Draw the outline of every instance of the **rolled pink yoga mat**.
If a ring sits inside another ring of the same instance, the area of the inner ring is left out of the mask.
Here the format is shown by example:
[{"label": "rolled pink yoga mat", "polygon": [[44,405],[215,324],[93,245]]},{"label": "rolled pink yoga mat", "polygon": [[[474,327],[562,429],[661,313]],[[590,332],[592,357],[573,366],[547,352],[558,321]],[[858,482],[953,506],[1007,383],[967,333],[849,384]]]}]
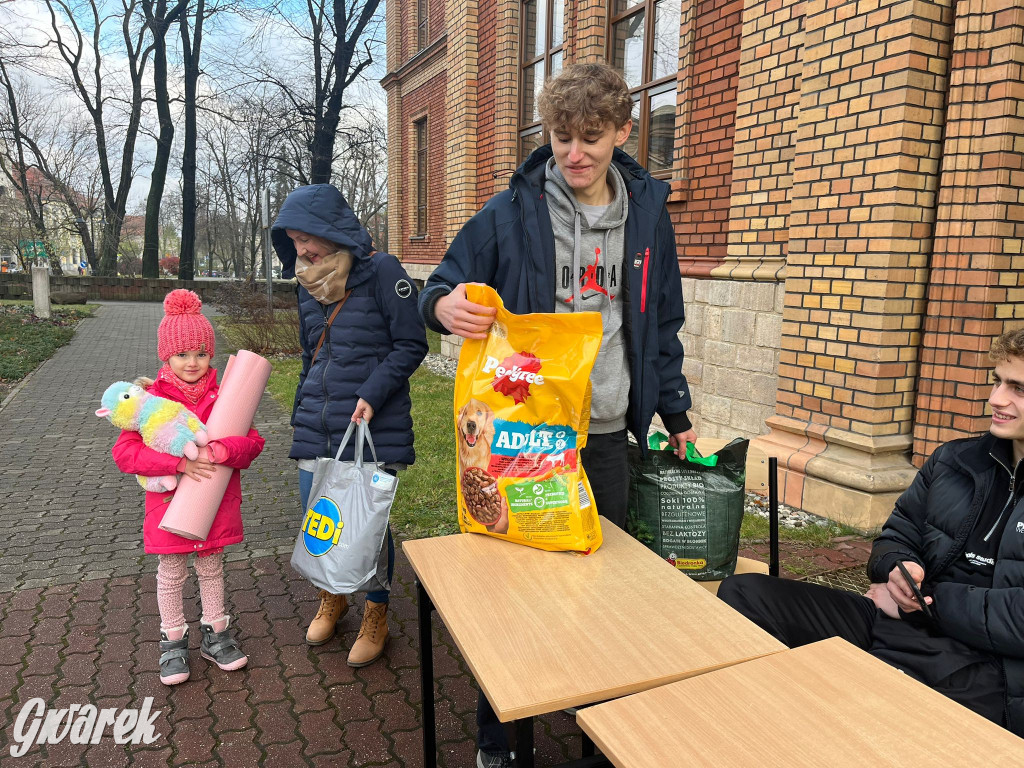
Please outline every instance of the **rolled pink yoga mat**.
[{"label": "rolled pink yoga mat", "polygon": [[[251,427],[256,410],[271,373],[271,364],[266,359],[247,350],[241,350],[228,362],[217,399],[206,422],[209,438],[214,440],[224,437],[246,435]],[[222,465],[216,467],[212,476],[199,482],[186,476],[182,476],[171,502],[158,528],[192,540],[206,540],[233,470]]]}]

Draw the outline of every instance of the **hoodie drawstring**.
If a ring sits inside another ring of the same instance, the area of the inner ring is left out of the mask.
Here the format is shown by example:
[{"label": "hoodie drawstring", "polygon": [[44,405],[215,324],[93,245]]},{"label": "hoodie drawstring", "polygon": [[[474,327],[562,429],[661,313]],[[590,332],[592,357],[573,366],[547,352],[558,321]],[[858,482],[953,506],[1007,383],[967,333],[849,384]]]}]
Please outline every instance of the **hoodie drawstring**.
[{"label": "hoodie drawstring", "polygon": [[581,262],[581,236],[582,232],[581,223],[582,215],[581,211],[577,207],[574,217],[574,233],[572,290],[573,304],[573,311],[576,312],[580,310],[580,286]]}]

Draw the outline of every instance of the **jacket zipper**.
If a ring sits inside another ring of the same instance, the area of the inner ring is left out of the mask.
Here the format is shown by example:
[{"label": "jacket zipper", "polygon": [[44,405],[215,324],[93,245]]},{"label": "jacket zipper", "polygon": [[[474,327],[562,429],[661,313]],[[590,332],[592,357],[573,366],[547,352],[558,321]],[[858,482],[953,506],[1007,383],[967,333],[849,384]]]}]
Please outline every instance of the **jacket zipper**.
[{"label": "jacket zipper", "polygon": [[650,253],[650,247],[646,248],[643,263],[643,268],[641,292],[641,304],[640,311],[642,315],[645,311],[646,307],[647,288]]},{"label": "jacket zipper", "polygon": [[[1024,461],[1018,462],[1014,469],[1010,474],[1009,497],[993,526],[986,534],[982,540],[987,542],[1000,525],[1007,510],[1012,509],[1015,505],[1016,471]],[[1009,469],[997,459],[997,463],[1009,472]]]},{"label": "jacket zipper", "polygon": [[[646,365],[646,345],[648,336],[647,330],[644,326],[645,319],[647,286],[650,252],[650,248],[646,247],[642,270],[640,321],[637,336],[637,363],[636,380],[635,385],[640,393],[640,399],[642,400],[644,389],[644,373]],[[638,439],[642,451],[646,451],[646,440]]]},{"label": "jacket zipper", "polygon": [[1009,730],[1011,726],[1010,715],[1008,682],[1005,664],[1005,660],[1001,658],[1000,661],[1003,683],[1004,695],[1004,701],[1003,716],[1004,720],[1003,725]]},{"label": "jacket zipper", "polygon": [[328,444],[327,455],[333,455],[331,435],[326,423],[326,412],[328,404],[328,395],[326,385],[326,373],[331,354],[329,334],[329,329],[327,326],[328,317],[326,309],[323,305],[320,305],[323,314],[325,326],[325,342],[327,349],[327,357],[322,368],[321,380],[323,395],[323,405],[321,413],[321,421],[324,432],[327,436]]},{"label": "jacket zipper", "polygon": [[[527,246],[527,253],[532,253],[532,244],[529,233],[529,229],[526,225],[525,218],[525,206],[521,204],[519,206],[520,219]],[[548,311],[555,312],[555,303],[554,299],[555,287],[554,282],[552,282],[551,299],[551,307]],[[513,188],[511,202],[515,203],[516,199],[519,194],[519,188]]]}]

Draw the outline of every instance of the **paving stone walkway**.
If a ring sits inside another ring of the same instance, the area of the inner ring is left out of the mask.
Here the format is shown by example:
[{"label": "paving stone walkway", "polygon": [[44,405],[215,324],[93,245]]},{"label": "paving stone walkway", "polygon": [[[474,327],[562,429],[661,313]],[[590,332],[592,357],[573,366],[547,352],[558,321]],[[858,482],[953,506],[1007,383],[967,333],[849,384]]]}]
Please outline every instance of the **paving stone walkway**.
[{"label": "paving stone walkway", "polygon": [[[186,615],[192,623],[191,680],[171,689],[159,683],[157,671],[159,622],[155,594],[155,558],[142,554],[142,493],[135,483],[117,470],[109,454],[117,430],[94,414],[100,394],[113,381],[156,373],[155,332],[163,311],[159,304],[111,302],[81,324],[73,340],[34,372],[0,414],[0,767],[227,766],[231,768],[325,766],[421,766],[417,624],[412,572],[399,547],[390,615],[392,639],[383,661],[358,671],[346,666],[346,655],[359,627],[361,604],[344,618],[340,637],[316,650],[304,645],[304,628],[317,608],[316,592],[288,566],[299,514],[295,467],[287,457],[291,434],[286,413],[267,395],[262,401],[255,422],[267,441],[266,450],[243,476],[245,542],[228,549],[226,572],[230,606],[251,662],[244,671],[225,674],[198,656],[198,597],[193,579],[186,590]],[[18,759],[10,756],[15,720],[26,701],[40,696],[49,709],[91,704],[102,707],[139,707],[152,696],[158,737],[152,744],[118,745],[109,734],[97,744],[40,745]],[[464,662],[439,620],[435,620],[435,664],[439,763],[446,768],[473,767],[476,689]],[[580,754],[580,735],[572,718],[560,712],[536,720],[537,766],[555,765]],[[830,550],[805,554],[823,572],[863,563],[864,547],[851,545],[839,555]],[[219,354],[213,362],[220,369],[226,356]]]},{"label": "paving stone walkway", "polygon": [[[117,430],[94,414],[100,394],[112,381],[156,374],[155,334],[163,309],[156,303],[104,303],[93,318],[83,321],[72,341],[36,370],[0,413],[0,678],[0,767],[180,766],[421,766],[417,624],[412,573],[399,547],[390,616],[392,639],[383,662],[356,671],[346,665],[347,652],[359,629],[361,603],[344,618],[340,637],[315,651],[304,644],[304,630],[317,605],[315,590],[288,566],[300,508],[294,463],[287,458],[291,435],[287,414],[266,394],[255,421],[268,443],[265,451],[243,476],[245,542],[226,551],[229,600],[250,665],[242,672],[224,673],[198,656],[198,597],[193,579],[186,590],[186,615],[193,627],[190,681],[170,689],[159,683],[157,672],[159,620],[155,595],[155,557],[142,554],[142,491],[118,470],[108,454]],[[36,746],[21,758],[10,757],[15,719],[27,701],[40,696],[50,709],[90,703],[98,707],[139,707],[152,695],[159,738],[150,745],[121,746],[109,734],[97,744]],[[464,662],[439,621],[435,620],[435,663],[440,764],[449,768],[473,766],[476,690]],[[579,733],[570,717],[559,712],[537,721],[538,766],[554,764],[580,754]],[[213,362],[222,369],[224,353]]]}]

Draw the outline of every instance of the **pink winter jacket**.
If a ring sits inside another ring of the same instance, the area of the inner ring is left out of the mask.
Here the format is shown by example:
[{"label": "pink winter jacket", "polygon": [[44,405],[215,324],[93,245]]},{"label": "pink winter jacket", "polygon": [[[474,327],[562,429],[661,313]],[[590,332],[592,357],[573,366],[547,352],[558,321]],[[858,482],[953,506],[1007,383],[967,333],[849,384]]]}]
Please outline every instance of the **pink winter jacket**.
[{"label": "pink winter jacket", "polygon": [[[173,491],[161,493],[147,492],[143,531],[145,552],[162,554],[195,552],[200,553],[243,541],[243,529],[240,511],[241,498],[240,470],[247,468],[263,449],[265,441],[254,428],[246,436],[222,438],[213,442],[215,455],[222,460],[217,462],[234,469],[207,539],[200,543],[157,528],[173,496]],[[145,447],[139,432],[123,431],[112,448],[113,457],[121,472],[150,476],[175,474],[182,459]],[[219,389],[216,370],[212,368],[208,387],[196,405],[189,403],[181,392],[171,385],[158,380],[149,388],[148,392],[183,404],[205,422],[216,400]]]}]

